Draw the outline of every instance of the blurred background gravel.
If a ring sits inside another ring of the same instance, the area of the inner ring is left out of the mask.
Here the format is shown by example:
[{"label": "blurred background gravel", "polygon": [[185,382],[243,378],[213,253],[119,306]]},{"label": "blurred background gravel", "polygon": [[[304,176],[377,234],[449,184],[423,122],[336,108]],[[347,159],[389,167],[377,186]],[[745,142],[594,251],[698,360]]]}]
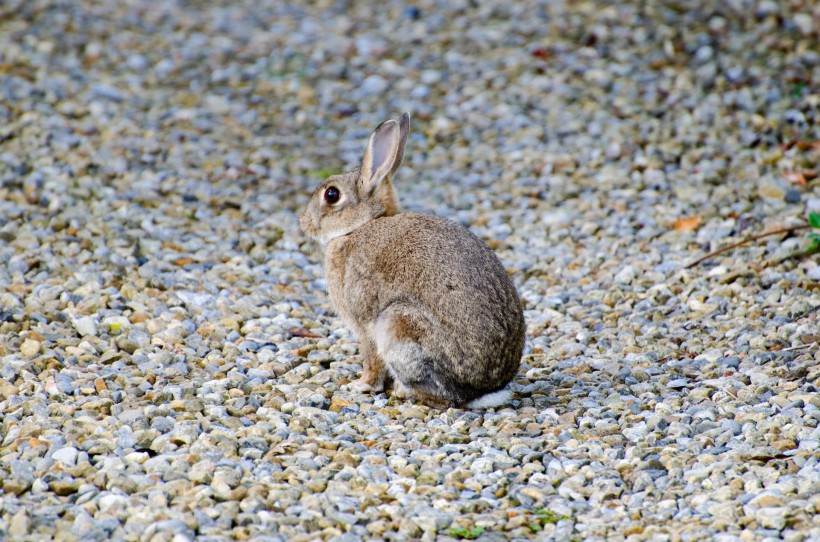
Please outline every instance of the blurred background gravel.
[{"label": "blurred background gravel", "polygon": [[[3,0],[0,11],[0,540],[446,540],[450,538],[590,540],[817,540],[820,536],[820,310],[820,267],[804,231],[762,239],[685,270],[697,256],[754,233],[800,224],[807,211],[820,212],[820,96],[819,7],[811,1],[509,2],[363,2]],[[495,411],[436,410],[382,395],[359,395],[339,389],[361,371],[356,342],[328,305],[318,254],[298,233],[296,215],[322,177],[357,165],[369,134],[378,122],[412,113],[413,131],[396,184],[405,208],[438,213],[468,226],[495,249],[519,287],[528,322],[528,342],[512,407]]]}]

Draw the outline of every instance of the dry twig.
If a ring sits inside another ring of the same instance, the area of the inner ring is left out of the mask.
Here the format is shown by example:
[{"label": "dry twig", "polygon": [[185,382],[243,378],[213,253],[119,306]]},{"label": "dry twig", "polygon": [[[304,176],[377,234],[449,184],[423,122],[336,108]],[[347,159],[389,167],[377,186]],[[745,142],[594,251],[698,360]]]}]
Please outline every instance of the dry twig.
[{"label": "dry twig", "polygon": [[783,228],[748,237],[742,240],[713,251],[690,263],[685,266],[685,270],[691,268],[715,256],[741,246],[746,243],[770,236],[780,234],[789,233],[811,227],[808,223],[799,225]]},{"label": "dry twig", "polygon": [[785,352],[798,350],[803,349],[810,348],[819,343],[816,341],[810,343],[798,345],[782,349],[781,352]]}]

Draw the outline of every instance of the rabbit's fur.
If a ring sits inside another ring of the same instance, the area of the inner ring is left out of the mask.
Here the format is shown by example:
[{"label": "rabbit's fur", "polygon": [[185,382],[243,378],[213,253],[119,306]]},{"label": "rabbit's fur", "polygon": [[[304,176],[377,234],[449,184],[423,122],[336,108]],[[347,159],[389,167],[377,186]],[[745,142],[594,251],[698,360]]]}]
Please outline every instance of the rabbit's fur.
[{"label": "rabbit's fur", "polygon": [[516,289],[496,256],[483,241],[455,222],[430,215],[399,211],[391,179],[402,160],[409,130],[409,115],[405,113],[400,121],[388,120],[374,131],[365,152],[361,169],[330,177],[316,189],[299,222],[304,233],[322,242],[327,286],[333,306],[361,340],[364,374],[350,386],[361,391],[380,391],[392,379],[396,395],[438,406],[465,406],[479,408],[497,406],[510,400],[511,394],[505,387],[518,370],[524,344],[525,322]]}]

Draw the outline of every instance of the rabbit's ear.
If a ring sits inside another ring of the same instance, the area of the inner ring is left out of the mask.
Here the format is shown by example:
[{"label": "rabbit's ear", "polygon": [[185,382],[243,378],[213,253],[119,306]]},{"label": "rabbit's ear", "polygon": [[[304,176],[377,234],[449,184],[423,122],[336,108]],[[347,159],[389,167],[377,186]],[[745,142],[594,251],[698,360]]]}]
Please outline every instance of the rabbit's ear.
[{"label": "rabbit's ear", "polygon": [[398,168],[402,160],[409,130],[409,115],[405,114],[399,123],[393,119],[386,121],[377,127],[371,136],[363,158],[361,170],[361,187],[365,193],[371,193],[386,179],[390,178]]},{"label": "rabbit's ear", "polygon": [[408,112],[405,112],[402,116],[399,122],[400,126],[399,133],[399,148],[394,162],[389,175],[392,177],[401,164],[403,160],[404,153],[409,133],[410,125],[410,116]]}]

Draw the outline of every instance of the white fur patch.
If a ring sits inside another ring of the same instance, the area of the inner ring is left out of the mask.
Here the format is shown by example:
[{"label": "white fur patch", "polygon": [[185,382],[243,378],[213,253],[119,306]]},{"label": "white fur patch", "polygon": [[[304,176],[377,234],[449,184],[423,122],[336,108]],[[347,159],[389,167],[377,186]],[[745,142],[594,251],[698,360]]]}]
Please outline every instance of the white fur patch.
[{"label": "white fur patch", "polygon": [[504,388],[500,390],[486,394],[471,401],[465,405],[466,408],[475,409],[484,409],[497,407],[510,402],[512,400],[513,394],[509,388]]},{"label": "white fur patch", "polygon": [[336,238],[350,233],[350,228],[343,228],[336,231],[326,231],[321,233],[319,240],[323,245],[327,245],[331,241]]},{"label": "white fur patch", "polygon": [[392,342],[392,335],[389,334],[389,324],[384,317],[381,317],[376,320],[375,324],[371,323],[368,324],[368,331],[374,338],[377,350],[382,357],[389,347]]}]

